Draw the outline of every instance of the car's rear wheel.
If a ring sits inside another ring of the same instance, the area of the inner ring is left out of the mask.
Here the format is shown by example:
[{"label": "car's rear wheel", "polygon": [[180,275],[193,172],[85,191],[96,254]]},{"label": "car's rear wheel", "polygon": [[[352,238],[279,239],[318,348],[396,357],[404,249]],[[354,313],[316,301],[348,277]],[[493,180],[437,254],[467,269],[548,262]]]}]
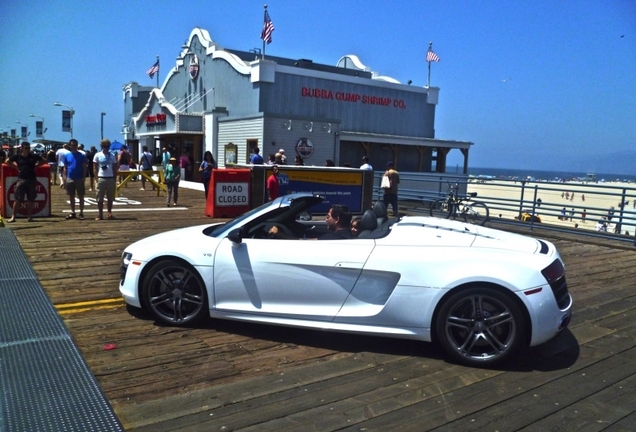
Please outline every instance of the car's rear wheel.
[{"label": "car's rear wheel", "polygon": [[488,287],[475,287],[460,291],[448,298],[442,306],[437,316],[436,325],[436,335],[443,348],[458,362],[472,366],[492,366],[505,361],[516,351],[525,344],[525,327],[524,316],[520,308],[511,298],[494,288]]},{"label": "car's rear wheel", "polygon": [[155,263],[146,274],[142,284],[141,293],[141,301],[145,308],[150,311],[157,320],[172,325],[187,325],[201,320],[209,313],[206,288],[198,273],[188,264],[182,261],[174,259],[167,259]]}]

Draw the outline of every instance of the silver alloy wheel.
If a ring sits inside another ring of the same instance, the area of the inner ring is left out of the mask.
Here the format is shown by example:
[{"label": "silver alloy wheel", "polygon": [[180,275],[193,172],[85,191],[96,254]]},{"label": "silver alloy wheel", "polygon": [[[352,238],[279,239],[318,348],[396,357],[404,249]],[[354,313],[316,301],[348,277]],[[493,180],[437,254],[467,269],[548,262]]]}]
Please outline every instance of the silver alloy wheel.
[{"label": "silver alloy wheel", "polygon": [[513,351],[523,344],[523,322],[521,312],[514,302],[496,289],[488,288],[473,288],[458,293],[453,296],[443,305],[437,320],[437,335],[442,345],[454,358],[462,363],[474,366],[494,365],[501,362],[510,356]]},{"label": "silver alloy wheel", "polygon": [[145,277],[142,292],[142,300],[157,319],[168,324],[184,325],[197,321],[205,316],[207,311],[206,289],[200,277],[192,267],[185,263],[175,260],[165,260],[154,264]]}]

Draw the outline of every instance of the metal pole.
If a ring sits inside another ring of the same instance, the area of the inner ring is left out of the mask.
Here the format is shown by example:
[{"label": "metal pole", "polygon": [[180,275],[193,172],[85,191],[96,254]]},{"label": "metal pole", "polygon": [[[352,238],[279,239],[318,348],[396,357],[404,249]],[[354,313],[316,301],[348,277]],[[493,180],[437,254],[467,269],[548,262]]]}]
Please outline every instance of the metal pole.
[{"label": "metal pole", "polygon": [[103,134],[104,126],[104,115],[106,115],[106,113],[105,112],[101,112],[101,138],[103,141],[104,137],[104,132]]}]

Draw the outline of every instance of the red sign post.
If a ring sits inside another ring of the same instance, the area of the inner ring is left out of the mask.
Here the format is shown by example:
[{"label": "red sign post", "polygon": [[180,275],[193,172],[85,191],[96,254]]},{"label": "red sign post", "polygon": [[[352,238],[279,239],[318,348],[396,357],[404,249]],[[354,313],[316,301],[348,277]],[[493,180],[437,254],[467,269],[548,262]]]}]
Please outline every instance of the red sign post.
[{"label": "red sign post", "polygon": [[[15,166],[4,164],[0,166],[0,213],[4,219],[13,216],[12,208],[15,201],[15,188],[18,178],[18,170]],[[36,198],[33,209],[32,217],[43,217],[51,215],[50,184],[50,169],[48,164],[36,167]],[[27,216],[27,203],[23,202],[16,210],[18,216]]]}]

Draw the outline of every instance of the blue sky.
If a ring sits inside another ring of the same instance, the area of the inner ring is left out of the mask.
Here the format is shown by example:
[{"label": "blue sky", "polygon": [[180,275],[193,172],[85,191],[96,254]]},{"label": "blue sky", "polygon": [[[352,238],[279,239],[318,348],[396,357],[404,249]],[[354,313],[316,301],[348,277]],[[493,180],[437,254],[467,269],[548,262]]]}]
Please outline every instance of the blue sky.
[{"label": "blue sky", "polygon": [[[441,61],[432,65],[431,85],[441,87],[436,116],[436,138],[474,141],[469,160],[470,166],[607,172],[606,165],[618,173],[633,173],[636,166],[636,0],[457,1],[353,0],[271,0],[267,3],[275,29],[267,53],[278,56],[309,59],[334,66],[341,56],[354,53],[371,69],[411,85],[426,86],[427,74],[426,51],[430,40]],[[243,50],[261,47],[260,33],[263,21],[263,1],[244,0],[142,1],[17,0],[0,2],[0,71],[0,130],[22,126],[15,121],[27,123],[34,139],[36,119],[28,116],[32,113],[45,118],[46,138],[68,141],[70,134],[61,130],[61,108],[52,105],[56,101],[75,108],[74,137],[89,146],[99,143],[101,112],[105,112],[104,136],[122,140],[123,109],[122,86],[131,81],[150,86],[155,83],[144,72],[161,56],[161,81],[174,64],[178,53],[194,27],[205,28],[220,46]]]}]

